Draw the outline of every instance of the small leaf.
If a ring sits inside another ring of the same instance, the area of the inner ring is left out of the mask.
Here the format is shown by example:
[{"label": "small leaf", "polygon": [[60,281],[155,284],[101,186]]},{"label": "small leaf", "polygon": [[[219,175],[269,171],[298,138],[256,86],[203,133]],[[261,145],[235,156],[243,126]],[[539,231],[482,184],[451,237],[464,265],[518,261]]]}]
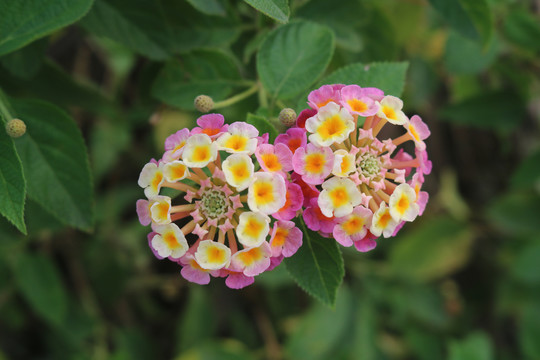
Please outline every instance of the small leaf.
[{"label": "small leaf", "polygon": [[472,233],[463,223],[445,217],[436,219],[432,219],[399,239],[391,249],[389,258],[391,267],[398,276],[407,277],[417,281],[428,281],[449,275],[466,264],[470,254],[470,248],[473,240]]},{"label": "small leaf", "polygon": [[26,122],[28,132],[22,137],[16,140],[16,147],[23,165],[27,186],[28,195],[62,222],[68,225],[84,230],[91,230],[93,222],[92,186],[90,176],[89,164],[85,146],[81,133],[71,118],[59,108],[44,102],[27,100],[17,100],[11,102],[18,116]]},{"label": "small leaf", "polygon": [[525,107],[520,97],[516,94],[512,92],[491,92],[478,95],[464,100],[458,103],[447,106],[440,111],[441,117],[445,120],[458,124],[468,125],[483,128],[489,128],[499,130],[503,132],[508,132],[515,128],[525,117]]},{"label": "small leaf", "polygon": [[222,4],[217,0],[187,0],[194,8],[203,13],[208,15],[225,16],[226,12]]},{"label": "small leaf", "polygon": [[0,55],[6,54],[17,49],[22,47],[31,42],[75,22],[85,15],[91,8],[93,0],[59,0],[53,1],[31,0],[19,0],[15,1],[7,0],[0,0],[0,13],[2,17],[0,24]]},{"label": "small leaf", "polygon": [[325,70],[332,56],[334,48],[334,36],[330,28],[309,22],[297,22],[292,24],[284,25],[271,32],[261,45],[257,58],[257,71],[264,86],[273,98],[286,99],[293,97],[305,91]]},{"label": "small leaf", "polygon": [[487,216],[497,228],[502,229],[511,234],[537,234],[540,230],[540,223],[538,220],[538,214],[540,214],[540,196],[534,192],[524,191],[507,193],[496,200],[487,210]]},{"label": "small leaf", "polygon": [[270,141],[271,142],[277,137],[278,131],[274,125],[264,117],[248,113],[247,117],[246,122],[256,127],[259,131],[259,135],[262,135],[268,132]]},{"label": "small leaf", "polygon": [[303,244],[294,256],[285,259],[285,263],[290,274],[300,286],[307,292],[325,304],[331,306],[335,304],[337,290],[342,282],[344,274],[344,269],[343,258],[335,240],[331,238],[324,238],[319,234],[308,229],[303,221],[299,218],[296,222],[303,234]]},{"label": "small leaf", "polygon": [[352,64],[337,70],[323,79],[319,85],[330,84],[356,84],[362,87],[376,87],[384,91],[388,95],[401,96],[405,83],[405,78],[408,66],[408,62],[384,62],[380,63],[362,64],[360,63]]},{"label": "small leaf", "polygon": [[489,42],[493,31],[493,18],[491,10],[486,0],[428,0],[431,4],[454,29],[463,35],[474,40],[481,40],[485,44]]},{"label": "small leaf", "polygon": [[490,43],[488,48],[484,49],[481,45],[476,42],[464,37],[456,32],[452,31],[449,36],[446,45],[444,60],[448,71],[454,74],[475,74],[488,68],[495,60],[498,54],[498,43],[493,39]]},{"label": "small leaf", "polygon": [[338,294],[336,306],[335,310],[326,307],[319,303],[315,303],[312,307],[301,319],[295,330],[289,336],[285,344],[285,350],[288,355],[286,358],[293,359],[308,359],[312,360],[325,359],[332,359],[332,353],[345,336],[348,328],[352,321],[353,309],[353,300],[351,292],[345,287],[342,287]]},{"label": "small leaf", "polygon": [[14,145],[13,139],[8,136],[4,128],[4,122],[0,120],[0,214],[4,216],[23,233],[26,234],[26,226],[24,220],[24,210],[26,191],[26,185],[21,162]]},{"label": "small leaf", "polygon": [[117,9],[105,1],[97,1],[92,10],[80,23],[84,28],[98,36],[107,37],[117,41],[129,48],[152,59],[160,60],[168,58],[168,53],[160,44],[155,41],[139,27],[139,24],[126,17],[122,11]]},{"label": "small leaf", "polygon": [[536,359],[540,358],[540,343],[538,340],[540,337],[540,323],[538,320],[540,317],[540,303],[538,302],[525,306],[522,310],[518,327],[519,329],[519,344],[525,359]]},{"label": "small leaf", "polygon": [[540,149],[538,149],[527,157],[518,167],[512,175],[511,180],[512,187],[517,189],[521,189],[526,188],[532,186],[536,184],[540,184]]},{"label": "small leaf", "polygon": [[518,9],[510,12],[505,18],[504,29],[505,34],[508,39],[519,46],[530,51],[536,52],[540,51],[540,43],[538,40],[540,37],[540,20],[537,15],[527,10]]},{"label": "small leaf", "polygon": [[512,275],[517,279],[523,283],[533,285],[540,284],[540,271],[538,271],[538,260],[540,257],[540,243],[536,242],[529,245],[522,249],[518,254],[512,265],[511,270]]},{"label": "small leaf", "polygon": [[218,325],[217,316],[215,309],[212,302],[212,297],[207,288],[195,286],[189,288],[188,300],[183,313],[179,318],[179,322],[177,327],[176,342],[176,352],[179,354],[206,341],[211,340],[215,333]]},{"label": "small leaf", "polygon": [[63,324],[66,318],[68,303],[68,297],[58,271],[50,259],[40,254],[21,254],[16,260],[13,268],[15,279],[22,294],[29,304],[37,314],[53,325],[59,326]]},{"label": "small leaf", "polygon": [[237,67],[233,59],[222,51],[216,50],[200,50],[184,56],[182,63],[176,60],[172,60],[167,63],[159,73],[152,86],[152,95],[158,99],[168,104],[179,108],[188,109],[194,109],[194,98],[202,94],[212,97],[215,102],[226,98],[234,87],[239,85],[240,75]]},{"label": "small leaf", "polygon": [[288,2],[288,0],[243,0],[247,3],[259,11],[279,22],[284,23],[288,21],[290,13]]},{"label": "small leaf", "polygon": [[469,335],[463,340],[450,342],[449,351],[449,360],[494,360],[493,346],[489,337],[484,332],[476,332]]}]

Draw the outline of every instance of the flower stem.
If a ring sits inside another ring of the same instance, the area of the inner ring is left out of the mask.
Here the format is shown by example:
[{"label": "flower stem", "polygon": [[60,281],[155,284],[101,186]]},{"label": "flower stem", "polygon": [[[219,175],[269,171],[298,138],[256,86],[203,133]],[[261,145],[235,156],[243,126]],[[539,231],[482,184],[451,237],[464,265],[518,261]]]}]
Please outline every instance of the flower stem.
[{"label": "flower stem", "polygon": [[228,99],[214,103],[214,105],[213,109],[217,109],[226,107],[234,104],[250,96],[256,92],[258,92],[257,91],[259,87],[259,83],[255,83],[254,85],[245,91],[233,96]]}]

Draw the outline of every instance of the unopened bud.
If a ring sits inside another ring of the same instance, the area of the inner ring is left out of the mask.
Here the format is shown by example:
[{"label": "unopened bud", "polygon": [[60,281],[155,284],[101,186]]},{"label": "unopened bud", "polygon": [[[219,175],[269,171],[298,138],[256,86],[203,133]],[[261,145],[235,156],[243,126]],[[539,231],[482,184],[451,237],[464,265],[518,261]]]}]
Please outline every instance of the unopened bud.
[{"label": "unopened bud", "polygon": [[9,136],[13,138],[17,138],[20,137],[25,134],[26,130],[26,126],[24,122],[22,120],[18,119],[13,119],[6,123],[6,131]]},{"label": "unopened bud", "polygon": [[282,109],[279,115],[279,121],[284,125],[288,127],[289,127],[295,124],[297,116],[296,112],[293,109],[289,108],[286,108]]},{"label": "unopened bud", "polygon": [[208,112],[212,110],[214,106],[214,103],[212,98],[206,95],[200,95],[195,98],[194,103],[195,108],[199,111],[204,112]]}]

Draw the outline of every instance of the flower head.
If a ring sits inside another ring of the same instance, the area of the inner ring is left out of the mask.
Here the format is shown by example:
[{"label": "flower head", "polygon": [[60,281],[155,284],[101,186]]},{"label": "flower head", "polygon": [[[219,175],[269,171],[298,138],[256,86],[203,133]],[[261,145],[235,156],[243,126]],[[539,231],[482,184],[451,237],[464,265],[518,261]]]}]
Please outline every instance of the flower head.
[{"label": "flower head", "polygon": [[[249,124],[237,122],[227,126],[219,114],[203,115],[196,123],[200,126],[192,130],[182,129],[167,139],[165,156],[158,161],[152,161],[144,166],[139,179],[139,185],[143,188],[147,199],[137,200],[137,214],[142,225],[152,225],[152,231],[148,238],[149,245],[156,257],[173,261],[181,266],[181,275],[189,281],[200,284],[208,284],[212,277],[226,277],[225,284],[232,288],[240,288],[253,283],[255,276],[276,266],[284,257],[294,254],[302,242],[302,234],[293,222],[287,221],[295,216],[303,202],[303,195],[299,185],[293,183],[288,172],[292,169],[292,152],[286,144],[280,143],[273,145],[267,144],[265,135],[260,137],[258,130]],[[178,196],[170,197],[163,194],[164,188],[177,190]]]},{"label": "flower head", "polygon": [[[406,222],[412,221],[424,211],[428,198],[427,193],[422,190],[425,175],[431,171],[432,164],[428,159],[424,140],[429,136],[429,129],[416,114],[410,120],[404,113],[402,100],[394,96],[384,94],[382,90],[375,88],[362,88],[357,85],[338,85],[324,85],[308,95],[309,117],[305,122],[305,129],[308,140],[307,145],[296,150],[293,157],[293,178],[300,185],[304,195],[304,207],[303,217],[308,228],[335,239],[344,246],[354,246],[359,251],[369,251],[376,246],[376,240],[379,236],[392,237]],[[396,138],[380,139],[379,135],[384,126],[397,126],[403,129],[403,135]],[[408,142],[413,143],[414,153],[408,154],[402,144]],[[303,128],[297,123],[297,129]]]}]

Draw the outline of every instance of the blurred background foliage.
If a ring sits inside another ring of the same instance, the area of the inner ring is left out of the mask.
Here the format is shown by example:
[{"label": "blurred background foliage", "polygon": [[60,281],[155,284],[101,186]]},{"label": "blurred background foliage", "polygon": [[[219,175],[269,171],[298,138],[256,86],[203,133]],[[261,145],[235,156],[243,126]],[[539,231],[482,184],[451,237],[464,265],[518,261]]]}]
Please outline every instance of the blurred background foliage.
[{"label": "blurred background foliage", "polygon": [[[26,120],[29,134],[13,141],[0,131],[2,175],[15,175],[23,163],[26,188],[9,190],[21,199],[27,198],[24,208],[3,204],[0,220],[0,359],[396,359],[447,359],[451,360],[540,359],[540,2],[531,0],[266,0],[227,1],[223,0],[0,0],[0,85],[8,112]],[[219,110],[229,122],[245,120],[247,112],[262,128],[273,122],[282,107],[304,108],[306,93],[326,79],[353,79],[358,67],[342,69],[350,64],[390,62],[377,80],[401,93],[399,74],[407,71],[403,97],[408,115],[419,114],[433,131],[426,144],[435,169],[426,182],[431,198],[424,216],[405,227],[398,237],[380,241],[376,249],[366,254],[342,248],[346,274],[333,309],[313,299],[296,286],[284,266],[258,277],[254,285],[239,291],[228,290],[219,280],[206,287],[186,283],[173,263],[157,261],[146,246],[147,229],[137,222],[134,202],[143,195],[136,183],[140,169],[152,157],[160,156],[165,137],[178,129],[192,125],[199,114],[193,107],[194,96],[204,93],[219,101],[241,94],[241,100]],[[300,52],[301,67],[288,61]],[[277,36],[296,28],[296,37]]]}]

